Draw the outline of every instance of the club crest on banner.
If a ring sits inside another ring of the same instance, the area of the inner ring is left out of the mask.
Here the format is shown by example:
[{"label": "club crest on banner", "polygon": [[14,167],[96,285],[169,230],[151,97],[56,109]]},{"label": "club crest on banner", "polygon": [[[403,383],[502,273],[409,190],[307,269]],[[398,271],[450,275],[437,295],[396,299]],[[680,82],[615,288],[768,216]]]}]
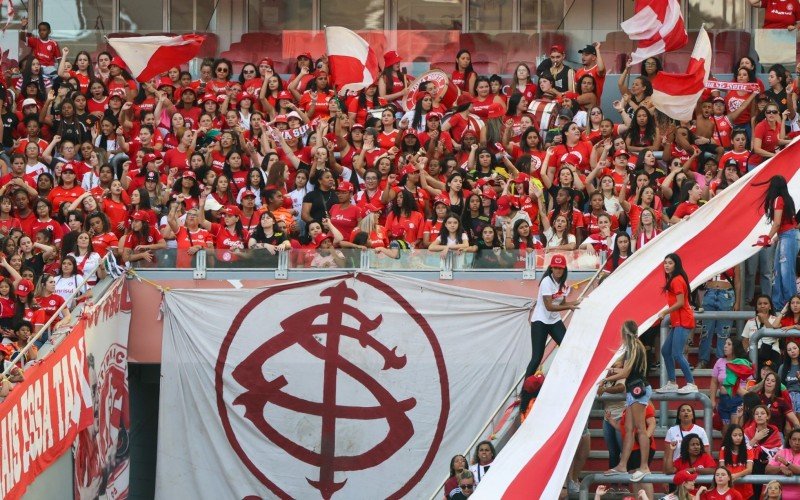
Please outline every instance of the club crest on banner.
[{"label": "club crest on banner", "polygon": [[[441,443],[449,412],[449,383],[442,350],[431,326],[401,295],[381,281],[363,277],[352,287],[345,281],[336,282],[301,303],[295,300],[289,308],[280,293],[293,286],[272,288],[255,296],[236,316],[221,346],[216,367],[216,389],[217,405],[226,436],[241,461],[259,481],[277,495],[295,497],[354,497],[366,485],[375,482],[375,467],[386,467],[399,477],[409,478],[401,487],[389,482],[381,497],[400,497],[409,492],[429,469]],[[377,290],[388,300],[400,306],[407,316],[403,329],[388,325],[380,313],[372,317],[362,312],[359,301],[366,286]],[[436,426],[415,426],[415,415],[436,415]],[[404,451],[422,447],[428,451],[415,464]],[[305,484],[274,472],[288,470],[301,471]],[[270,443],[284,452],[271,454],[268,463],[263,460],[264,446]]]}]

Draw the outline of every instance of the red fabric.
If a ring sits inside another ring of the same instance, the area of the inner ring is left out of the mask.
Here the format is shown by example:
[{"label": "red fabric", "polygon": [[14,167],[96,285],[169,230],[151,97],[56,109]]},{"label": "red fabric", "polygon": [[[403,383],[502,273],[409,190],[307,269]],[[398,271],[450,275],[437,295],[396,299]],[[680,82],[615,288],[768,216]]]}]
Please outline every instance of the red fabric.
[{"label": "red fabric", "polygon": [[790,213],[784,210],[784,201],[782,197],[775,198],[774,207],[774,211],[780,210],[782,211],[780,224],[778,232],[779,234],[797,228],[797,224],[795,218],[796,214]]},{"label": "red fabric", "polygon": [[681,327],[691,329],[695,328],[695,320],[693,312],[691,308],[689,297],[690,293],[689,287],[685,280],[681,277],[677,275],[670,283],[669,289],[667,292],[667,301],[670,308],[677,302],[677,295],[683,295],[684,302],[682,307],[670,313],[671,327]]},{"label": "red fabric", "polygon": [[[187,34],[174,37],[164,37],[170,40],[157,45],[150,42],[143,42],[136,37],[124,38],[113,38],[109,40],[110,44],[120,55],[140,50],[149,55],[141,56],[145,60],[137,61],[126,61],[133,77],[140,82],[145,82],[173,67],[178,67],[192,59],[199,53],[200,47],[205,39],[204,35]],[[134,68],[141,66],[142,64],[146,65],[138,71]]]},{"label": "red fabric", "polygon": [[[757,138],[761,139],[761,149],[770,152],[775,152],[779,143],[779,130],[780,124],[776,124],[774,128],[770,128],[766,119],[756,125],[753,132],[753,139]],[[759,164],[765,159],[754,152],[749,160],[750,164]]]},{"label": "red fabric", "polygon": [[787,29],[788,26],[796,24],[800,19],[800,2],[797,0],[761,0],[761,6],[765,9],[763,29]]}]

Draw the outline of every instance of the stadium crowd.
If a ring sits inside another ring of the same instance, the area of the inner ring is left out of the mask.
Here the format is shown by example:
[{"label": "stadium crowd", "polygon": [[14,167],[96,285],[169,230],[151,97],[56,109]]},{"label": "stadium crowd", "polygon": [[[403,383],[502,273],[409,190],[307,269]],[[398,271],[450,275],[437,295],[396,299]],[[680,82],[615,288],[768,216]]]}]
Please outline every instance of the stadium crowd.
[{"label": "stadium crowd", "polygon": [[[269,57],[244,64],[238,77],[227,59],[203,60],[198,76],[176,67],[150,82],[137,83],[122,60],[108,52],[73,54],[50,38],[50,24],[41,22],[36,34],[22,33],[30,52],[17,70],[7,72],[0,94],[0,175],[0,326],[4,338],[0,353],[7,361],[78,287],[81,301],[91,296],[91,283],[81,285],[80,276],[96,270],[103,277],[102,259],[108,255],[125,264],[154,265],[172,248],[176,267],[189,267],[200,249],[231,265],[274,267],[279,252],[290,252],[295,267],[346,267],[345,249],[370,250],[386,258],[398,258],[403,250],[416,249],[436,253],[471,254],[474,267],[522,267],[526,252],[551,253],[533,320],[534,352],[520,406],[524,415],[535,401],[536,378],[547,334],[559,343],[565,333],[560,312],[578,305],[567,301],[565,252],[582,249],[604,256],[606,274],[665,229],[680,222],[747,172],[779,152],[800,129],[796,108],[799,86],[787,67],[772,65],[762,83],[754,59],[743,56],[732,69],[734,82],[755,84],[747,90],[707,90],[698,101],[692,122],[674,122],[653,107],[651,80],[663,67],[656,56],[643,61],[641,75],[632,76],[630,63],[616,81],[622,98],[613,102],[614,116],[604,116],[602,105],[607,76],[600,42],[579,50],[580,66],[569,67],[565,47],[553,45],[540,65],[519,64],[510,78],[475,73],[468,50],[456,52],[449,78],[456,95],[430,82],[417,82],[401,68],[402,54],[386,52],[378,81],[357,93],[337,94],[325,56],[298,53],[293,74],[279,75]],[[759,340],[759,367],[750,367],[744,350],[753,331],[762,326],[800,328],[800,300],[796,285],[797,230],[794,203],[780,178],[765,187],[765,210],[774,224],[757,256],[705,283],[701,300],[691,295],[678,255],[664,259],[670,335],[661,347],[654,329],[636,340],[635,324],[623,327],[626,356],[613,367],[598,393],[628,393],[628,403],[605,403],[604,433],[609,451],[609,476],[628,471],[640,482],[653,455],[655,419],[646,367],[666,363],[670,382],[656,391],[686,393],[698,391],[683,349],[696,327],[692,307],[723,311],[755,307],[753,320],[735,336],[731,320],[703,322],[696,369],[713,368],[711,398],[724,433],[722,449],[711,451],[709,437],[695,422],[693,405],[683,404],[664,442],[664,473],[675,473],[673,498],[756,498],[761,487],[734,483],[745,474],[800,474],[800,350],[798,340]],[[490,469],[496,451],[489,440],[478,444],[473,457],[453,456],[445,497],[467,498]],[[37,357],[33,349],[2,382],[0,397],[23,377],[22,364]],[[696,474],[714,474],[715,486],[707,490],[695,490]],[[578,458],[565,491],[575,492],[582,464]],[[653,486],[636,481],[637,494],[653,499]],[[782,498],[800,498],[798,486],[783,486]],[[549,103],[550,120],[533,110]],[[688,383],[676,386],[675,363]],[[772,498],[775,485],[767,485],[764,498]]]}]

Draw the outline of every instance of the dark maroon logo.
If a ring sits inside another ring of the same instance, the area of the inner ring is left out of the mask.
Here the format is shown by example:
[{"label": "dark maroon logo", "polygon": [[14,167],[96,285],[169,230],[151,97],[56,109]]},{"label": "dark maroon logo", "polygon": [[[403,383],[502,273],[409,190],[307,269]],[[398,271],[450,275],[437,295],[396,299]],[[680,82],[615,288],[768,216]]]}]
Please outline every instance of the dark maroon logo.
[{"label": "dark maroon logo", "polygon": [[[427,321],[390,287],[371,276],[360,275],[353,280],[337,278],[332,286],[314,289],[297,284],[266,290],[251,300],[235,319],[221,348],[217,368],[217,400],[223,425],[233,448],[250,471],[275,494],[286,498],[307,496],[316,490],[316,495],[328,499],[338,492],[343,498],[357,495],[384,482],[391,489],[372,491],[383,497],[402,497],[416,485],[428,469],[441,443],[449,408],[447,376],[440,347]],[[360,296],[368,295],[372,304],[378,296],[387,307],[384,313],[369,312]],[[415,424],[414,417],[426,416],[425,422],[431,424],[431,414],[438,416],[435,426]],[[379,480],[374,474],[384,466],[388,475]],[[419,384],[418,375],[422,375],[435,384]],[[406,474],[397,474],[397,467],[406,468]],[[419,453],[421,443],[428,451]]]}]

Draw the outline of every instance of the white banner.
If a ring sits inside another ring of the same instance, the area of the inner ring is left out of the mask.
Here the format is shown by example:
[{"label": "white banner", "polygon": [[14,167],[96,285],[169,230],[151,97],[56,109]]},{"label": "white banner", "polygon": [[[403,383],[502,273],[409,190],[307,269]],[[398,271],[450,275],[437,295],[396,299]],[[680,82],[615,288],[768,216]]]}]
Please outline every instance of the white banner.
[{"label": "white banner", "polygon": [[260,290],[172,290],[166,293],[160,401],[156,491],[157,499],[274,497],[291,498],[426,498],[433,494],[447,475],[450,460],[476,436],[530,360],[530,299],[470,290],[379,273],[360,273],[319,280],[296,282]]},{"label": "white banner", "polygon": [[118,278],[99,303],[86,307],[80,321],[85,323],[85,339],[94,412],[93,424],[79,434],[74,446],[75,464],[75,497],[81,500],[102,498],[112,500],[127,498],[129,489],[129,434],[130,424],[127,358],[127,348],[131,311],[125,278]]}]

